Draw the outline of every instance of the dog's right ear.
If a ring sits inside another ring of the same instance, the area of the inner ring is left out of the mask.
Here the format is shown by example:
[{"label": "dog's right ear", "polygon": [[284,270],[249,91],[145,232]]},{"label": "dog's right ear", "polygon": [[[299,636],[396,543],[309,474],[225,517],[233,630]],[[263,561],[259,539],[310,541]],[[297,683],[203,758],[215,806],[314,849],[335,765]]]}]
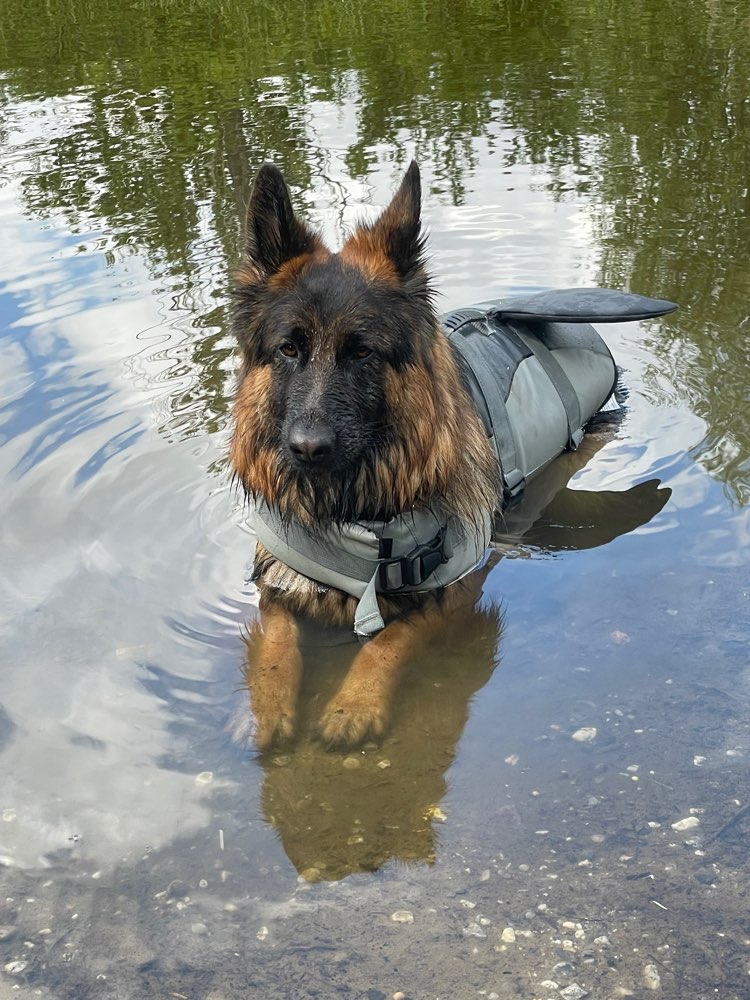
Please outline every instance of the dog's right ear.
[{"label": "dog's right ear", "polygon": [[264,164],[259,171],[252,189],[246,222],[246,255],[259,280],[264,280],[278,271],[285,262],[297,256],[313,252],[320,244],[320,239],[311,228],[296,217],[292,205],[289,190],[281,171],[272,164]]}]

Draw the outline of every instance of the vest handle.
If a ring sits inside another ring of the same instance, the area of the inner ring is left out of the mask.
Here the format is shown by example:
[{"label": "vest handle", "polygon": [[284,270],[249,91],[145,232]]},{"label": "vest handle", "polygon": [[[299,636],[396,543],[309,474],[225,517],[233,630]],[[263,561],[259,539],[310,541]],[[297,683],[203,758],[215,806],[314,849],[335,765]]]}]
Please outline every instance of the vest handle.
[{"label": "vest handle", "polygon": [[605,288],[570,288],[549,290],[526,296],[518,296],[498,302],[492,309],[492,315],[501,320],[519,320],[530,322],[603,323],[633,321],[658,317],[672,312],[679,307],[671,301],[646,297],[638,294]]}]

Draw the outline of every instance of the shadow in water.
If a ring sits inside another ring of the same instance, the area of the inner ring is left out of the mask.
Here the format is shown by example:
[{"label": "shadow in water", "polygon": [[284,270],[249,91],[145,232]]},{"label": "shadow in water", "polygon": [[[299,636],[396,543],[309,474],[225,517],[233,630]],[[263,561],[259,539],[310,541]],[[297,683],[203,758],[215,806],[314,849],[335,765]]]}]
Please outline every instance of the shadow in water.
[{"label": "shadow in water", "polygon": [[[671,492],[652,480],[625,491],[594,493],[563,488],[569,479],[605,441],[592,434],[577,453],[564,456],[533,483],[520,506],[505,518],[488,562],[470,577],[470,601],[449,617],[423,653],[412,664],[399,689],[389,730],[381,744],[369,743],[344,755],[327,750],[314,738],[316,720],[341,683],[359,646],[327,632],[309,632],[302,645],[305,667],[299,702],[298,736],[293,747],[261,756],[265,773],[261,803],[266,820],[277,830],[287,856],[300,874],[309,881],[336,880],[356,872],[375,870],[390,860],[434,862],[442,814],[439,806],[446,789],[446,772],[453,760],[475,694],[488,682],[498,664],[504,612],[481,595],[484,581],[503,555],[595,547],[649,522],[662,509]],[[247,671],[251,671],[253,642],[249,638]]]}]

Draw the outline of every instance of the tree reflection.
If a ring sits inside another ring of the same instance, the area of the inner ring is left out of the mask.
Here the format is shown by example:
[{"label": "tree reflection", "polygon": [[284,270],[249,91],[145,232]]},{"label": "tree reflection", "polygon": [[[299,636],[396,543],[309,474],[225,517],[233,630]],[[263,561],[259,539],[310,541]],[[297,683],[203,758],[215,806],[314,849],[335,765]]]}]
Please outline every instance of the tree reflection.
[{"label": "tree reflection", "polygon": [[[109,0],[5,0],[0,45],[0,102],[32,96],[65,98],[23,190],[29,211],[43,215],[61,211],[71,226],[92,225],[109,233],[112,247],[146,254],[156,275],[192,290],[220,287],[237,254],[239,220],[254,169],[267,158],[279,164],[297,191],[309,191],[323,180],[325,152],[316,136],[314,117],[322,102],[355,112],[355,133],[344,158],[351,176],[366,178],[383,148],[429,160],[442,191],[456,203],[463,201],[481,137],[504,170],[520,163],[542,164],[553,175],[551,197],[584,199],[595,216],[601,253],[601,284],[637,287],[681,303],[682,311],[661,326],[653,345],[660,367],[709,427],[699,457],[739,503],[750,499],[750,426],[733,417],[746,406],[750,219],[747,75],[750,15],[732,0],[655,0],[637,11],[609,0],[548,0],[543,4],[485,0],[368,4],[307,0],[274,6],[236,0],[195,0],[188,14],[178,0],[116,4]],[[225,352],[196,334],[194,364],[202,375],[192,391],[206,402],[208,426],[217,427],[226,415]],[[218,329],[225,329],[224,298],[201,307]]]}]

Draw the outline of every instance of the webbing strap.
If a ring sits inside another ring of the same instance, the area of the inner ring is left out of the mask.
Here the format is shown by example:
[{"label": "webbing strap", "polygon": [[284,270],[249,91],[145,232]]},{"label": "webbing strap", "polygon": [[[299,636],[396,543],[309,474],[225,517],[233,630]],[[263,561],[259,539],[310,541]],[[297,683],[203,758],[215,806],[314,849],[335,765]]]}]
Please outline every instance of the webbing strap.
[{"label": "webbing strap", "polygon": [[527,339],[510,326],[508,332],[519,339],[529,347],[549,378],[559,397],[565,410],[568,426],[568,447],[572,450],[576,450],[583,436],[581,410],[578,396],[569,378],[555,357],[538,336],[532,336]]},{"label": "webbing strap", "polygon": [[[492,431],[497,449],[506,497],[506,501],[510,502],[520,496],[525,484],[524,476],[519,467],[517,448],[504,399],[488,374],[488,365],[492,361],[473,344],[471,336],[460,335],[449,338],[464,357],[481,392],[492,424]],[[530,350],[522,344],[522,352],[528,355]]]}]

